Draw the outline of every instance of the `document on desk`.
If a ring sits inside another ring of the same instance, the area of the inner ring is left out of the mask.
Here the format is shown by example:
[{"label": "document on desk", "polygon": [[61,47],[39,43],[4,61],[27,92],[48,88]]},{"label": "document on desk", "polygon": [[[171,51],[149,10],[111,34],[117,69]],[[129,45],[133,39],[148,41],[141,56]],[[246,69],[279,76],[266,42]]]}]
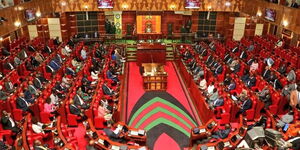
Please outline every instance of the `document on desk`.
[{"label": "document on desk", "polygon": [[200,129],[199,133],[202,133],[206,132],[206,129]]},{"label": "document on desk", "polygon": [[142,129],[138,130],[138,134],[140,135],[144,135],[145,134],[145,130],[140,130]]},{"label": "document on desk", "polygon": [[138,135],[138,132],[136,131],[130,131],[131,136],[132,135],[136,135],[134,136]]},{"label": "document on desk", "polygon": [[98,143],[102,144],[103,146],[104,144],[104,140],[100,139],[98,139]]},{"label": "document on desk", "polygon": [[122,129],[123,127],[122,126],[118,126],[114,131],[115,134],[119,134],[119,133]]},{"label": "document on desk", "polygon": [[111,150],[119,150],[121,148],[118,146],[112,145]]}]

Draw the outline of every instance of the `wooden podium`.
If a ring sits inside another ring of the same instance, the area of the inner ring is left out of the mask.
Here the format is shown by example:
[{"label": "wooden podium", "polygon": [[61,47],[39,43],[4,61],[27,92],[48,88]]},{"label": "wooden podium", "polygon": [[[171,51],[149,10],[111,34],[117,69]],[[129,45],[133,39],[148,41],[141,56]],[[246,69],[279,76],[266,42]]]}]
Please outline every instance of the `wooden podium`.
[{"label": "wooden podium", "polygon": [[165,64],[166,60],[166,46],[158,43],[141,43],[143,44],[138,44],[137,49],[137,61],[138,65],[141,65],[143,63],[156,63]]},{"label": "wooden podium", "polygon": [[167,78],[168,76],[164,69],[163,65],[158,63],[143,63],[142,65],[144,69],[143,78],[143,86],[146,91],[152,91],[156,90],[161,91],[165,91],[167,88]]}]

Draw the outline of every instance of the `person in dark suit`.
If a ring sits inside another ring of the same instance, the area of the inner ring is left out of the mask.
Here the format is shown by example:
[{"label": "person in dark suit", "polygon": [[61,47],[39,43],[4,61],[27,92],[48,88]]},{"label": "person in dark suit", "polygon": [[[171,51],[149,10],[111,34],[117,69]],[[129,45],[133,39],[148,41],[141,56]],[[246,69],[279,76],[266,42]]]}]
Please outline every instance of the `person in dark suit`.
[{"label": "person in dark suit", "polygon": [[95,141],[94,140],[90,140],[88,145],[86,146],[86,150],[97,150],[97,148],[95,146]]},{"label": "person in dark suit", "polygon": [[119,80],[117,76],[112,74],[112,73],[111,69],[108,69],[106,73],[107,78],[111,79],[112,80],[117,83],[118,81],[119,83]]},{"label": "person in dark suit", "polygon": [[70,100],[70,104],[69,107],[70,113],[78,116],[82,116],[83,115],[82,111],[79,107],[75,105],[73,100]]},{"label": "person in dark suit", "polygon": [[232,53],[235,53],[239,51],[239,49],[237,45],[236,48],[235,46],[232,50]]},{"label": "person in dark suit", "polygon": [[27,57],[28,59],[28,56],[25,50],[26,49],[22,49],[18,54],[18,58],[20,58],[22,60],[26,59]]},{"label": "person in dark suit", "polygon": [[216,74],[214,75],[218,75],[222,73],[223,72],[223,68],[222,64],[219,64],[216,68],[214,73]]},{"label": "person in dark suit", "polygon": [[115,91],[114,91],[110,88],[108,87],[107,82],[104,82],[103,86],[102,84],[102,90],[105,95],[110,95],[111,96],[115,95]]},{"label": "person in dark suit", "polygon": [[224,98],[222,97],[220,97],[216,99],[213,103],[213,107],[217,107],[225,105],[224,104]]},{"label": "person in dark suit", "polygon": [[4,63],[4,69],[11,70],[15,69],[14,68],[14,67],[12,63],[8,61],[9,62]]},{"label": "person in dark suit", "polygon": [[57,36],[54,40],[54,44],[57,46],[61,45],[60,44],[59,36],[58,38]]},{"label": "person in dark suit", "polygon": [[46,81],[46,79],[39,74],[38,74],[34,80],[33,79],[33,84],[35,88],[40,89],[44,88],[43,87],[43,85]]},{"label": "person in dark suit", "polygon": [[250,88],[256,85],[256,77],[252,74],[250,74],[250,76],[248,80],[246,81],[246,85],[249,89]]},{"label": "person in dark suit", "polygon": [[28,84],[28,91],[33,95],[38,95],[39,90],[38,92],[38,90],[34,85],[32,81],[29,81]]},{"label": "person in dark suit", "polygon": [[52,52],[51,48],[47,45],[46,45],[43,50],[44,54],[45,53],[51,54]]},{"label": "person in dark suit", "polygon": [[269,89],[269,87],[267,86],[263,88],[262,91],[256,93],[256,94],[259,98],[259,99],[265,103],[265,108],[268,108],[272,103],[271,97]]},{"label": "person in dark suit", "polygon": [[251,58],[247,61],[247,65],[249,65],[249,66],[254,62],[255,58]]},{"label": "person in dark suit", "polygon": [[236,118],[241,114],[242,114],[246,111],[252,108],[252,103],[253,103],[251,99],[250,98],[246,98],[243,102],[241,106],[240,105],[240,110],[237,112],[236,117]]},{"label": "person in dark suit", "polygon": [[224,62],[228,62],[226,61],[231,57],[230,54],[231,53],[227,53],[224,57],[223,61],[224,59]]},{"label": "person in dark suit", "polygon": [[11,55],[10,54],[10,52],[6,49],[8,48],[3,47],[1,48],[2,52],[2,55],[7,56]]},{"label": "person in dark suit", "polygon": [[34,47],[31,45],[29,45],[28,48],[29,51],[34,52],[36,51]]},{"label": "person in dark suit", "polygon": [[2,112],[1,119],[1,123],[4,130],[10,130],[15,133],[19,133],[20,131],[20,130],[17,126],[17,125],[11,116],[11,114],[6,112],[4,109]]},{"label": "person in dark suit", "polygon": [[271,71],[267,65],[265,69],[263,72],[262,76],[264,79],[268,79],[270,77],[271,73]]},{"label": "person in dark suit", "polygon": [[74,105],[76,105],[76,106],[81,108],[84,109],[88,109],[89,108],[89,104],[86,104],[82,98],[77,94],[74,96]]},{"label": "person in dark suit", "polygon": [[106,125],[107,127],[103,129],[103,130],[108,138],[113,141],[121,143],[124,142],[124,138],[122,137],[120,133],[123,131],[118,131],[120,132],[116,134],[111,128],[111,124],[110,123],[106,123]]},{"label": "person in dark suit", "polygon": [[[33,96],[30,92],[26,86],[23,91],[24,95],[24,99],[28,102],[30,103],[34,103],[35,101],[35,97],[33,97]],[[20,98],[22,98],[21,96]]]},{"label": "person in dark suit", "polygon": [[249,80],[250,74],[249,75],[249,70],[245,69],[241,78],[241,80],[245,83]]},{"label": "person in dark suit", "polygon": [[33,146],[34,150],[50,150],[50,148],[46,147],[48,146],[42,145],[41,141],[37,140],[35,140],[34,143],[34,148]]},{"label": "person in dark suit", "polygon": [[274,89],[279,90],[277,89],[282,89],[283,88],[282,84],[278,78],[277,80],[277,76],[273,83],[273,85]]},{"label": "person in dark suit", "polygon": [[217,139],[223,139],[227,138],[230,132],[231,132],[231,128],[230,124],[226,124],[225,127],[225,129],[223,130],[221,129],[214,132],[213,132],[211,137]]},{"label": "person in dark suit", "polygon": [[49,66],[54,70],[56,71],[62,66],[58,65],[60,64],[55,61],[56,60],[51,60],[49,64]]},{"label": "person in dark suit", "polygon": [[278,69],[277,71],[281,74],[283,75],[287,72],[286,71],[287,68],[285,63],[283,63]]},{"label": "person in dark suit", "polygon": [[230,91],[235,89],[236,88],[236,84],[235,81],[231,80],[230,84],[227,86],[226,87],[228,88],[224,89],[229,92]]},{"label": "person in dark suit", "polygon": [[294,8],[298,8],[298,3],[297,5],[296,0],[292,0],[290,7]]},{"label": "person in dark suit", "polygon": [[206,61],[206,65],[211,64],[213,61],[213,56],[211,55],[209,55]]},{"label": "person in dark suit", "polygon": [[245,59],[249,56],[247,56],[247,52],[246,51],[242,51],[240,55],[240,59]]},{"label": "person in dark suit", "polygon": [[8,97],[8,93],[7,93],[1,89],[3,89],[3,88],[0,84],[0,100],[6,100]]},{"label": "person in dark suit", "polygon": [[228,86],[231,82],[232,79],[230,75],[228,73],[227,75],[226,73],[225,78],[223,82],[223,85],[226,86]]},{"label": "person in dark suit", "polygon": [[16,100],[17,104],[17,108],[20,109],[22,109],[24,111],[29,111],[29,108],[32,104],[28,102],[27,101],[24,97],[24,93],[20,93],[18,98]]},{"label": "person in dark suit", "polygon": [[15,90],[15,88],[11,81],[8,79],[6,79],[6,82],[4,84],[6,92],[11,93],[13,93]]}]

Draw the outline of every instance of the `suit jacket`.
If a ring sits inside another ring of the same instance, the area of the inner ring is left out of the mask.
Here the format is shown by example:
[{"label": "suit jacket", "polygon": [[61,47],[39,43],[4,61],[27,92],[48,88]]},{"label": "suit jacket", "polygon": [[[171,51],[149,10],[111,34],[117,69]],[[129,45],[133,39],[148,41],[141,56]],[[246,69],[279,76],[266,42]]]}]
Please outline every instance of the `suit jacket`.
[{"label": "suit jacket", "polygon": [[247,54],[246,51],[242,51],[241,55],[240,53],[240,58],[242,59],[246,59],[247,58]]},{"label": "suit jacket", "polygon": [[213,61],[213,56],[212,55],[208,56],[208,57],[206,61],[207,66],[209,64]]},{"label": "suit jacket", "polygon": [[295,90],[293,90],[290,95],[290,106],[295,107],[300,104],[300,100],[299,97],[300,99],[299,95],[299,91]]},{"label": "suit jacket", "polygon": [[54,70],[51,66],[47,65],[45,66],[46,72],[50,73],[54,73],[55,72],[55,68]]},{"label": "suit jacket", "polygon": [[36,95],[37,94],[37,90],[35,86],[33,85],[29,85],[28,88],[29,92],[33,95]]},{"label": "suit jacket", "polygon": [[6,100],[8,98],[7,93],[1,90],[0,91],[0,100]]},{"label": "suit jacket", "polygon": [[27,58],[28,56],[26,52],[24,51],[26,50],[21,50],[23,51],[19,52],[19,55],[18,53],[19,58],[23,60]]},{"label": "suit jacket", "polygon": [[251,109],[252,105],[252,103],[253,103],[251,99],[246,99],[248,100],[244,101],[243,105],[242,103],[241,111],[243,112],[247,110]]},{"label": "suit jacket", "polygon": [[248,60],[247,63],[249,65],[251,65],[253,63],[254,59],[253,60],[252,58]]},{"label": "suit jacket", "polygon": [[240,71],[240,64],[239,63],[235,65],[234,68],[233,72],[236,73]]},{"label": "suit jacket", "polygon": [[50,67],[56,71],[57,70],[61,67],[56,61],[52,60],[51,60],[49,64]]},{"label": "suit jacket", "polygon": [[224,104],[224,99],[223,98],[219,98],[217,99],[213,102],[213,106],[216,107],[223,106]]},{"label": "suit jacket", "polygon": [[230,54],[228,54],[230,53],[226,54],[224,58],[224,62],[227,62],[229,58],[231,58]]},{"label": "suit jacket", "polygon": [[239,50],[238,46],[232,49],[233,54],[234,53],[238,52]]},{"label": "suit jacket", "polygon": [[207,54],[208,54],[206,49],[204,49],[201,54],[201,56],[207,56]]},{"label": "suit jacket", "polygon": [[8,116],[2,116],[1,119],[1,123],[4,130],[11,130],[13,127],[11,121],[10,121]]},{"label": "suit jacket", "polygon": [[76,115],[80,115],[81,111],[76,105],[72,104],[69,105],[70,113]]},{"label": "suit jacket", "polygon": [[256,78],[254,77],[250,77],[246,83],[249,88],[250,88],[256,85]]},{"label": "suit jacket", "polygon": [[13,64],[9,62],[7,62],[4,64],[4,68],[8,70],[13,70],[14,68]]},{"label": "suit jacket", "polygon": [[4,84],[6,91],[10,93],[14,91],[14,84],[13,86],[12,82],[8,81],[10,82],[5,82]]},{"label": "suit jacket", "polygon": [[27,101],[23,98],[18,97],[16,100],[17,100],[17,107],[18,109],[22,109],[23,111],[27,111],[29,109],[28,102],[25,102]]},{"label": "suit jacket", "polygon": [[296,3],[292,3],[290,7],[297,8],[298,8],[298,4]]},{"label": "suit jacket", "polygon": [[268,79],[270,77],[271,73],[272,72],[268,69],[269,70],[264,70],[262,76],[264,79]]},{"label": "suit jacket", "polygon": [[222,65],[220,65],[216,68],[215,73],[216,75],[221,74],[223,72],[223,68]]},{"label": "suit jacket", "polygon": [[223,139],[227,138],[229,134],[231,131],[231,129],[227,129],[223,130],[219,130],[212,135],[213,138],[221,139],[219,138]]},{"label": "suit jacket", "polygon": [[282,89],[283,88],[281,83],[279,79],[275,79],[274,84],[273,82],[273,87],[277,90],[278,89]]},{"label": "suit jacket", "polygon": [[229,84],[228,88],[229,92],[230,90],[234,90],[236,87],[236,83],[232,82],[234,83]]},{"label": "suit jacket", "polygon": [[35,48],[31,45],[29,45],[28,48],[29,51],[35,52]]},{"label": "suit jacket", "polygon": [[296,75],[294,70],[292,70],[288,73],[287,78],[287,80],[291,82],[292,81],[296,80]]},{"label": "suit jacket", "polygon": [[36,89],[41,89],[42,87],[42,82],[39,78],[35,78],[33,81],[34,87],[38,88]]},{"label": "suit jacket", "polygon": [[287,66],[280,66],[278,70],[279,73],[284,74],[285,73],[287,68],[285,67]]},{"label": "suit jacket", "polygon": [[102,87],[103,93],[107,95],[113,95],[113,90],[110,89],[107,85],[103,84]]}]

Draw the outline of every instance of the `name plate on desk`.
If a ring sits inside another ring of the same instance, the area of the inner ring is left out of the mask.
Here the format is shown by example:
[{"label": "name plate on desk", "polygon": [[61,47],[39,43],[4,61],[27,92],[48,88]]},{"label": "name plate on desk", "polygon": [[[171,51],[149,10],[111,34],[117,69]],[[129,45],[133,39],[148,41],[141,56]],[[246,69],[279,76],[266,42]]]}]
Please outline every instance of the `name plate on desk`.
[{"label": "name plate on desk", "polygon": [[120,150],[120,147],[118,146],[112,145],[111,150]]},{"label": "name plate on desk", "polygon": [[202,133],[206,132],[206,129],[200,129],[199,133]]},{"label": "name plate on desk", "polygon": [[145,130],[138,130],[138,135],[144,136],[145,134]]},{"label": "name plate on desk", "polygon": [[136,135],[140,134],[136,131],[130,131],[130,135],[138,136]]}]

